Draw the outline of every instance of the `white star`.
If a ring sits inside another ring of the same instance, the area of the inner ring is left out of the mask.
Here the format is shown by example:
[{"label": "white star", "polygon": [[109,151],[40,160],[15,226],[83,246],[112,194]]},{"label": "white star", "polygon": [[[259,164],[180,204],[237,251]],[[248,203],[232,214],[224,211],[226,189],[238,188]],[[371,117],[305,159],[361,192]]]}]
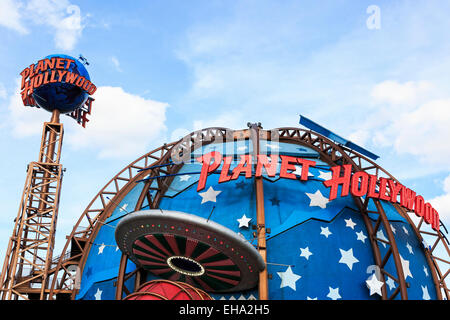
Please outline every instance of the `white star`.
[{"label": "white star", "polygon": [[332,177],[332,176],[331,172],[328,171],[324,172],[319,170],[319,174],[318,178],[322,179],[326,181],[326,180],[330,180]]},{"label": "white star", "polygon": [[117,245],[115,251],[118,251],[119,249],[119,247]]},{"label": "white star", "polygon": [[427,277],[429,276],[427,268],[426,269],[425,265],[423,269],[425,274]]},{"label": "white star", "polygon": [[118,209],[122,212],[125,211],[126,213],[126,209],[128,205],[128,203],[123,204],[125,205],[121,205],[123,206],[119,208],[121,209]]},{"label": "white star", "polygon": [[327,226],[326,228],[321,227],[321,232],[320,234],[324,235],[327,239],[329,235],[332,234],[329,230]]},{"label": "white star", "polygon": [[318,298],[317,297],[313,298],[311,298],[308,296],[307,295],[307,300],[318,300]]},{"label": "white star", "polygon": [[302,172],[302,167],[297,165],[295,165],[295,171],[292,172],[292,174],[293,174],[301,176]]},{"label": "white star", "polygon": [[405,280],[409,275],[412,279],[413,278],[413,274],[412,276],[409,266],[409,264],[410,264],[408,260],[402,259],[404,258],[400,255],[401,262]]},{"label": "white star", "polygon": [[403,228],[402,226],[404,233],[405,231],[405,234],[409,235],[408,231],[405,227],[404,225]]},{"label": "white star", "polygon": [[238,147],[237,150],[240,151],[245,151],[247,148],[247,146],[240,146],[242,147]]},{"label": "white star", "polygon": [[352,248],[350,248],[350,249],[346,251],[341,249],[339,249],[341,254],[341,259],[339,260],[339,264],[340,263],[346,264],[349,268],[351,271],[352,269],[353,264],[359,262],[359,260],[354,257]]},{"label": "white star", "polygon": [[395,288],[396,288],[394,280],[391,278],[389,276],[387,281],[386,279],[386,284],[388,285],[390,290],[394,289]]},{"label": "white star", "polygon": [[306,260],[309,260],[309,257],[314,254],[309,251],[309,247],[305,247],[307,248],[300,248],[301,252],[300,256],[306,258]]},{"label": "white star", "polygon": [[336,300],[342,298],[339,293],[339,288],[333,288],[329,287],[329,292],[327,296],[329,298],[333,300]]},{"label": "white star", "polygon": [[[381,239],[385,241],[389,241],[388,240],[385,236],[383,232],[383,230],[379,230],[376,234],[377,238]],[[384,247],[386,247],[386,243],[385,242],[381,242]]]},{"label": "white star", "polygon": [[277,272],[281,279],[281,283],[280,288],[282,288],[288,286],[294,290],[296,291],[296,281],[300,279],[302,277],[293,273],[291,267],[289,266],[285,272]]},{"label": "white star", "polygon": [[357,224],[353,222],[351,218],[347,219],[348,220],[344,219],[344,220],[346,223],[346,227],[351,227],[349,228],[354,229],[354,226]]},{"label": "white star", "polygon": [[202,200],[201,204],[202,204],[209,201],[214,202],[216,202],[216,197],[223,191],[216,191],[211,187],[209,187],[209,188],[206,192],[198,193],[202,198]]},{"label": "white star", "polygon": [[383,282],[378,280],[375,274],[373,274],[367,281],[366,279],[366,284],[370,291],[370,295],[372,295],[375,293],[379,294],[381,297],[382,295],[381,289],[384,284]]},{"label": "white star", "polygon": [[309,206],[318,206],[324,209],[326,208],[326,204],[330,201],[328,199],[324,197],[320,191],[321,190],[318,190],[314,193],[305,193],[310,199],[311,200]]},{"label": "white star", "polygon": [[[301,176],[302,172],[302,166],[296,165],[295,166],[295,171],[292,171],[292,173],[296,175]],[[314,176],[309,170],[308,173],[308,177],[314,177]]]},{"label": "white star", "polygon": [[396,230],[393,225],[390,224],[391,229],[394,234],[396,233]]},{"label": "white star", "polygon": [[192,176],[186,174],[184,175],[179,176],[180,179],[178,180],[183,181],[188,181],[191,177]]},{"label": "white star", "polygon": [[414,254],[411,246],[407,241],[407,245],[406,246],[410,254]]},{"label": "white star", "polygon": [[423,293],[423,300],[429,300],[431,299],[429,294],[427,286],[421,286]]},{"label": "white star", "polygon": [[249,226],[249,222],[251,219],[252,218],[247,218],[245,214],[239,219],[236,220],[239,222],[239,228],[244,227],[248,228]]},{"label": "white star", "polygon": [[356,232],[357,236],[357,240],[359,240],[363,242],[364,243],[365,243],[365,239],[368,237],[364,235],[363,231],[359,231],[361,232]]},{"label": "white star", "polygon": [[103,291],[101,291],[98,287],[96,294],[94,295],[96,300],[101,300],[101,296]]},{"label": "white star", "polygon": [[98,255],[102,254],[104,249],[106,247],[103,242],[99,247],[98,250]]}]

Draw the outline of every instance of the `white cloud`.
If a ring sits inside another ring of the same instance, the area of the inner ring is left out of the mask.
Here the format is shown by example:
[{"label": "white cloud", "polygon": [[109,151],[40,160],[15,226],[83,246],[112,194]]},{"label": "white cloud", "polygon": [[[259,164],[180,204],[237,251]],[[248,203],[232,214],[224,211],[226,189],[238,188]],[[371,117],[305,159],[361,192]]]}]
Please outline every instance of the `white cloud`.
[{"label": "white cloud", "polygon": [[69,5],[66,9],[66,13],[70,15],[63,18],[55,25],[52,27],[55,27],[55,41],[56,47],[65,50],[72,50],[75,46],[76,43],[81,36],[84,27],[81,23],[81,12],[79,7],[75,5]]},{"label": "white cloud", "polygon": [[68,0],[30,0],[25,3],[8,0],[0,0],[0,24],[6,27],[16,31],[22,34],[26,34],[30,32],[26,25],[41,25],[49,27],[54,35],[55,48],[64,50],[72,50],[81,36],[84,28],[82,21],[83,20],[79,6],[71,4]]},{"label": "white cloud", "polygon": [[[414,160],[418,159],[422,164],[434,169],[434,171],[445,170],[450,166],[450,145],[444,142],[450,138],[450,100],[447,93],[436,90],[434,84],[428,81],[414,81],[400,82],[389,80],[377,84],[372,87],[369,103],[377,107],[366,111],[367,115],[366,120],[356,123],[350,136],[350,140],[377,148],[384,147],[390,148],[398,155],[413,156]],[[417,168],[414,172],[424,170],[427,168]]]},{"label": "white cloud", "polygon": [[439,212],[440,218],[444,223],[448,227],[450,223],[450,174],[444,181],[443,186],[444,194],[442,195],[429,200],[430,204]]},{"label": "white cloud", "polygon": [[19,138],[23,138],[35,135],[38,135],[42,133],[42,128],[43,122],[50,120],[50,113],[41,111],[41,109],[29,107],[25,107],[22,102],[19,88],[21,79],[16,79],[17,87],[16,91],[9,97],[8,109],[9,113],[8,118],[5,122],[11,126],[11,131],[13,136]]},{"label": "white cloud", "polygon": [[115,68],[118,72],[122,72],[122,70],[120,66],[120,63],[117,57],[113,56],[110,58],[111,62]]},{"label": "white cloud", "polygon": [[182,138],[195,131],[200,130],[211,127],[225,128],[234,130],[239,129],[247,128],[246,124],[240,115],[238,111],[229,111],[231,112],[222,113],[218,115],[213,118],[198,120],[194,120],[189,128],[177,128],[172,131],[170,137],[172,142]]},{"label": "white cloud", "polygon": [[66,50],[72,50],[80,37],[84,28],[82,24],[81,9],[77,6],[72,4],[66,0],[30,0],[26,6],[26,12],[31,21],[36,24],[50,26],[54,32],[54,39],[56,48]]},{"label": "white cloud", "polygon": [[350,134],[348,138],[349,138],[349,140],[360,145],[365,145],[369,138],[370,138],[370,134],[368,130],[362,129],[358,129],[358,130]]},{"label": "white cloud", "polygon": [[94,150],[101,158],[112,157],[118,158],[123,157],[128,158],[132,155],[140,155],[147,151],[149,145],[154,144],[156,140],[162,139],[166,131],[165,120],[165,111],[168,105],[164,103],[142,98],[142,97],[125,92],[122,88],[118,87],[99,87],[97,91],[94,95],[95,100],[93,103],[91,119],[87,124],[85,129],[79,128],[67,135],[67,141],[74,149],[85,148]]},{"label": "white cloud", "polygon": [[374,86],[371,93],[371,96],[375,102],[380,103],[387,103],[392,105],[407,104],[416,104],[421,96],[429,92],[432,87],[431,83],[425,81],[421,81],[417,82],[411,81],[404,83],[400,83],[396,81],[390,80],[386,80]]},{"label": "white cloud", "polygon": [[23,6],[20,2],[15,1],[11,0],[0,0],[0,25],[8,28],[18,32],[21,34],[25,34],[29,33],[28,29],[23,25],[22,16],[20,13]]},{"label": "white cloud", "polygon": [[394,147],[398,153],[406,153],[418,156],[431,164],[444,164],[450,166],[450,146],[447,142],[450,137],[450,99],[443,99],[439,100],[433,100],[422,105],[418,108],[410,113],[406,113],[394,119],[390,126],[389,130],[393,134],[392,139]]},{"label": "white cloud", "polygon": [[7,93],[6,89],[3,84],[4,83],[0,83],[0,99],[6,99],[7,97]]},{"label": "white cloud", "polygon": [[[165,112],[168,104],[143,98],[126,92],[121,87],[99,87],[94,95],[95,100],[92,107],[92,114],[87,117],[91,120],[87,123],[86,128],[82,128],[67,116],[61,115],[61,121],[65,126],[65,140],[69,146],[76,150],[84,149],[92,150],[101,158],[120,158],[140,155],[148,151],[148,147],[156,141],[163,138],[166,131],[165,120]],[[9,125],[13,136],[20,139],[41,134],[43,122],[50,120],[50,113],[38,108],[32,108],[23,106],[18,88],[14,95],[10,96],[8,107],[9,113],[5,122]],[[17,79],[17,89],[20,84],[20,79]]]}]

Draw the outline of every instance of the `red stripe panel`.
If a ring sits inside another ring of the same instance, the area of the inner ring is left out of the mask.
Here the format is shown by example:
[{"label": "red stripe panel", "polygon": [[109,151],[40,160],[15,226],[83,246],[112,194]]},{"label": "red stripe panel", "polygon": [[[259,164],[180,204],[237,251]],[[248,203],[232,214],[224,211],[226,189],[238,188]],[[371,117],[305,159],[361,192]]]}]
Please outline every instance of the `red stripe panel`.
[{"label": "red stripe panel", "polygon": [[145,238],[169,256],[172,256],[172,254],[168,252],[160,242],[152,235],[146,235]]},{"label": "red stripe panel", "polygon": [[160,266],[164,267],[162,266],[166,266],[168,265],[164,263],[152,262],[144,260],[139,260],[139,262],[143,265],[151,265]]},{"label": "red stripe panel", "polygon": [[220,270],[212,269],[208,269],[208,272],[211,272],[223,274],[234,276],[240,277],[241,275],[240,271],[239,270],[237,271]]},{"label": "red stripe panel", "polygon": [[141,241],[140,240],[136,240],[135,243],[135,245],[140,247],[148,251],[153,253],[158,256],[164,259],[167,258],[164,255],[150,247]]},{"label": "red stripe panel", "polygon": [[136,256],[136,254],[143,256],[160,261],[165,262],[166,262],[166,259],[163,259],[157,256],[146,253],[135,248],[134,247],[133,252]]},{"label": "red stripe panel", "polygon": [[219,252],[219,251],[211,247],[209,248],[194,260],[201,262],[201,260],[208,258],[221,252]]},{"label": "red stripe panel", "polygon": [[223,282],[225,282],[231,284],[235,286],[240,282],[235,280],[219,277],[221,276],[214,275],[207,272],[207,275],[211,277],[215,278]]},{"label": "red stripe panel", "polygon": [[169,234],[164,234],[164,236],[169,245],[173,251],[174,251],[175,255],[181,255],[181,254],[175,239],[173,235]]},{"label": "red stripe panel", "polygon": [[186,249],[185,256],[190,257],[192,253],[196,247],[198,243],[198,241],[196,240],[187,238],[186,241]]},{"label": "red stripe panel", "polygon": [[201,264],[205,267],[210,266],[220,266],[231,265],[235,265],[235,263],[230,259],[225,259],[227,260],[214,261],[216,262],[203,263]]}]

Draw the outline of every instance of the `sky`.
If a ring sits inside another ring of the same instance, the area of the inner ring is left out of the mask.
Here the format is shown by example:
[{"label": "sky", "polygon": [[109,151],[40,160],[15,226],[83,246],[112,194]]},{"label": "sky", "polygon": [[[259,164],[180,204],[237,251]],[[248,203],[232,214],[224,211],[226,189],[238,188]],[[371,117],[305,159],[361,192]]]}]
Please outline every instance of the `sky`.
[{"label": "sky", "polygon": [[88,72],[97,89],[90,122],[85,130],[68,117],[62,116],[65,132],[61,162],[65,168],[58,221],[55,255],[60,253],[73,226],[93,197],[120,170],[145,153],[167,142],[174,141],[197,129],[216,126],[238,129],[246,128],[247,122],[261,122],[263,128],[298,127],[299,115],[303,115],[379,155],[378,163],[406,186],[420,194],[438,210],[443,222],[450,228],[450,61],[450,2],[433,0],[400,1],[340,1],[194,0],[108,1],[0,0],[0,164],[3,169],[0,178],[0,255],[3,259],[16,216],[29,162],[37,160],[43,124],[51,115],[42,109],[24,107],[19,96],[19,73],[27,66],[48,55],[59,53],[77,57],[81,54],[89,61]]}]

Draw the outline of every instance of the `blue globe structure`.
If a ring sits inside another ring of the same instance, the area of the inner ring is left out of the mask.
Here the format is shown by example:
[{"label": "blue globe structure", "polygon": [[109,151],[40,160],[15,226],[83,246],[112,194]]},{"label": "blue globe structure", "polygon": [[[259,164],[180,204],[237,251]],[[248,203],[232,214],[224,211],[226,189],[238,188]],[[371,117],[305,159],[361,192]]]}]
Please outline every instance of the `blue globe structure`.
[{"label": "blue globe structure", "polygon": [[[56,109],[63,113],[70,113],[84,105],[89,96],[87,92],[74,84],[62,82],[56,82],[54,83],[47,83],[35,89],[32,95],[38,107],[40,107],[50,112]],[[45,59],[58,58],[57,57],[74,60],[66,70],[85,78],[86,80],[90,80],[89,74],[84,65],[79,60],[67,55],[58,54],[46,56]]]},{"label": "blue globe structure", "polygon": [[[144,155],[119,172],[94,198],[81,216],[67,242],[65,249],[66,262],[61,258],[57,268],[75,263],[81,271],[79,286],[72,294],[72,299],[90,300],[99,299],[105,300],[124,299],[128,293],[136,292],[144,282],[158,280],[184,282],[205,291],[215,299],[260,299],[261,274],[266,277],[268,299],[281,300],[354,300],[403,299],[422,300],[448,298],[449,292],[444,281],[446,269],[437,267],[436,252],[426,245],[421,235],[424,224],[415,222],[410,213],[388,201],[341,196],[328,201],[330,191],[323,182],[330,179],[332,166],[345,163],[392,177],[374,162],[351,150],[337,145],[320,134],[298,128],[259,129],[255,137],[250,130],[232,130],[221,128],[208,128],[193,133],[181,140],[167,144]],[[291,168],[294,179],[280,177],[281,159],[273,176],[262,170],[262,186],[257,184],[255,175],[247,176],[242,172],[236,177],[224,181],[221,171],[225,161],[208,173],[204,189],[198,190],[202,167],[198,160],[202,155],[218,152],[227,157],[230,175],[244,156],[254,155],[256,150],[279,159],[285,156],[301,158],[316,162],[309,169],[307,180],[300,180],[300,168]],[[265,222],[266,259],[261,263],[258,213],[263,203]],[[435,246],[447,239],[438,231]],[[117,283],[123,283],[124,291]]]}]

